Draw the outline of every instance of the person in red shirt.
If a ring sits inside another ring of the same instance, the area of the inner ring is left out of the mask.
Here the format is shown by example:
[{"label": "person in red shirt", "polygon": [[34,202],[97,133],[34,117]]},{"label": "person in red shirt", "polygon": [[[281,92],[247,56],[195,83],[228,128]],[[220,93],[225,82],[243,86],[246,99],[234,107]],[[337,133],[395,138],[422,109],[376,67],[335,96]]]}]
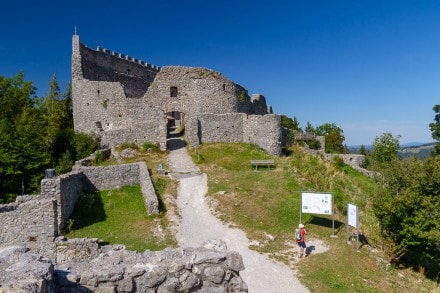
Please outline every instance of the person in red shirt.
[{"label": "person in red shirt", "polygon": [[298,250],[298,254],[299,258],[302,258],[306,249],[305,236],[307,233],[305,229],[303,224],[299,224],[298,226],[300,239],[297,240]]}]

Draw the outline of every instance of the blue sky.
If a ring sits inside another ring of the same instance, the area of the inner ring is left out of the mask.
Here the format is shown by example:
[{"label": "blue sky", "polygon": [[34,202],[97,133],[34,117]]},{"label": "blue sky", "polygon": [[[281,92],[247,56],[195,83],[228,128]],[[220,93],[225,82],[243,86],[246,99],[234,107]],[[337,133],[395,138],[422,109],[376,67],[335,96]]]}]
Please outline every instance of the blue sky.
[{"label": "blue sky", "polygon": [[372,144],[375,137],[387,132],[401,136],[400,143],[433,141],[428,125],[434,120],[433,106],[440,103],[440,1],[413,0],[329,1],[320,0],[260,1],[197,1],[130,1],[27,1],[15,0],[2,3],[0,13],[1,36],[0,41],[0,75],[12,76],[22,69],[26,79],[34,82],[40,97],[47,92],[49,79],[55,73],[63,92],[70,77],[71,39],[75,26],[82,42],[92,48],[98,46],[129,55],[159,66],[178,65],[206,67],[220,72],[253,93],[263,94],[276,113],[298,118],[302,127],[308,122],[315,126],[333,122],[343,129],[347,145]]}]

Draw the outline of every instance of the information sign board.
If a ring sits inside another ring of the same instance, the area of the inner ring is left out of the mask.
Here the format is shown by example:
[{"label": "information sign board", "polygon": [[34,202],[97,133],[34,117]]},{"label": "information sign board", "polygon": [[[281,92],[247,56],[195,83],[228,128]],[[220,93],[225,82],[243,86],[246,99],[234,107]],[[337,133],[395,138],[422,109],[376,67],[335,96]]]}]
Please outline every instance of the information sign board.
[{"label": "information sign board", "polygon": [[332,215],[332,193],[318,193],[306,192],[302,192],[302,208],[301,206],[302,213],[323,214],[328,215]]}]

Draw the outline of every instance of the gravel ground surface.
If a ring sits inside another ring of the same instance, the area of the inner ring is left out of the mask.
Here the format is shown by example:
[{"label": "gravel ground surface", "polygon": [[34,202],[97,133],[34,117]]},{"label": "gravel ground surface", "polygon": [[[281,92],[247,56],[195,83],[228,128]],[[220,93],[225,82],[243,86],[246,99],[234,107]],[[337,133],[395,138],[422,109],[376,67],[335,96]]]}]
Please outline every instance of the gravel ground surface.
[{"label": "gravel ground surface", "polygon": [[204,199],[208,189],[206,173],[202,175],[187,152],[182,141],[177,138],[173,138],[168,140],[168,147],[171,151],[168,157],[168,161],[171,168],[170,176],[179,181],[177,201],[177,205],[182,218],[180,222],[177,234],[177,240],[180,247],[201,247],[207,240],[218,239],[225,241],[229,250],[237,251],[242,255],[245,268],[240,274],[247,284],[250,293],[285,292],[310,292],[297,279],[294,272],[288,266],[278,263],[255,251],[249,249],[249,241],[243,231],[231,228],[223,223],[211,213],[208,205]]}]

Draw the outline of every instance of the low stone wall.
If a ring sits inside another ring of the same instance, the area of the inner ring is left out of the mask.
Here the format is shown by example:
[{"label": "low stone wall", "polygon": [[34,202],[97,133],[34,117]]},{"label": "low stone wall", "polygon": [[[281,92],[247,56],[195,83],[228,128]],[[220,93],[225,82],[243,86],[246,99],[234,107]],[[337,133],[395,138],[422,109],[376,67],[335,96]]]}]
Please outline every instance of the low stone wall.
[{"label": "low stone wall", "polygon": [[123,186],[140,184],[143,197],[146,208],[149,214],[159,214],[159,204],[157,196],[150,178],[146,164],[142,162],[137,163],[105,166],[93,167],[88,167],[80,166],[75,169],[84,175],[83,180],[83,188],[91,190],[106,190],[119,188]]},{"label": "low stone wall", "polygon": [[57,203],[58,210],[57,217],[57,227],[59,232],[64,228],[69,218],[73,212],[76,203],[83,190],[83,173],[75,171],[70,173],[64,174],[54,178],[46,179],[41,180],[41,196],[43,197],[52,198],[56,199]]},{"label": "low stone wall", "polygon": [[239,273],[244,267],[241,255],[236,252],[228,251],[224,242],[217,240],[208,242],[204,247],[196,248],[189,248],[167,249],[156,252],[149,251],[141,252],[127,251],[123,245],[99,246],[94,239],[75,239],[67,240],[62,236],[55,241],[56,245],[57,263],[50,262],[40,256],[27,253],[25,247],[17,246],[0,248],[0,291],[19,290],[27,292],[49,293],[56,292],[226,292],[248,292],[247,286],[241,278]]},{"label": "low stone wall", "polygon": [[153,185],[149,174],[148,169],[144,162],[139,163],[139,174],[138,176],[144,201],[148,214],[159,214],[159,202]]},{"label": "low stone wall", "polygon": [[35,252],[44,253],[49,257],[53,256],[52,253],[53,248],[52,246],[53,240],[58,234],[57,212],[58,214],[57,200],[54,198],[46,198],[39,196],[19,196],[14,203],[4,205],[0,205],[0,242],[2,245],[11,244],[19,244],[28,248]]},{"label": "low stone wall", "polygon": [[83,179],[84,184],[83,188],[87,190],[103,190],[116,189],[128,185],[134,185],[139,183],[139,163],[134,163],[132,164],[115,165],[92,167],[80,167],[76,169],[81,172],[85,176],[84,181]]}]

